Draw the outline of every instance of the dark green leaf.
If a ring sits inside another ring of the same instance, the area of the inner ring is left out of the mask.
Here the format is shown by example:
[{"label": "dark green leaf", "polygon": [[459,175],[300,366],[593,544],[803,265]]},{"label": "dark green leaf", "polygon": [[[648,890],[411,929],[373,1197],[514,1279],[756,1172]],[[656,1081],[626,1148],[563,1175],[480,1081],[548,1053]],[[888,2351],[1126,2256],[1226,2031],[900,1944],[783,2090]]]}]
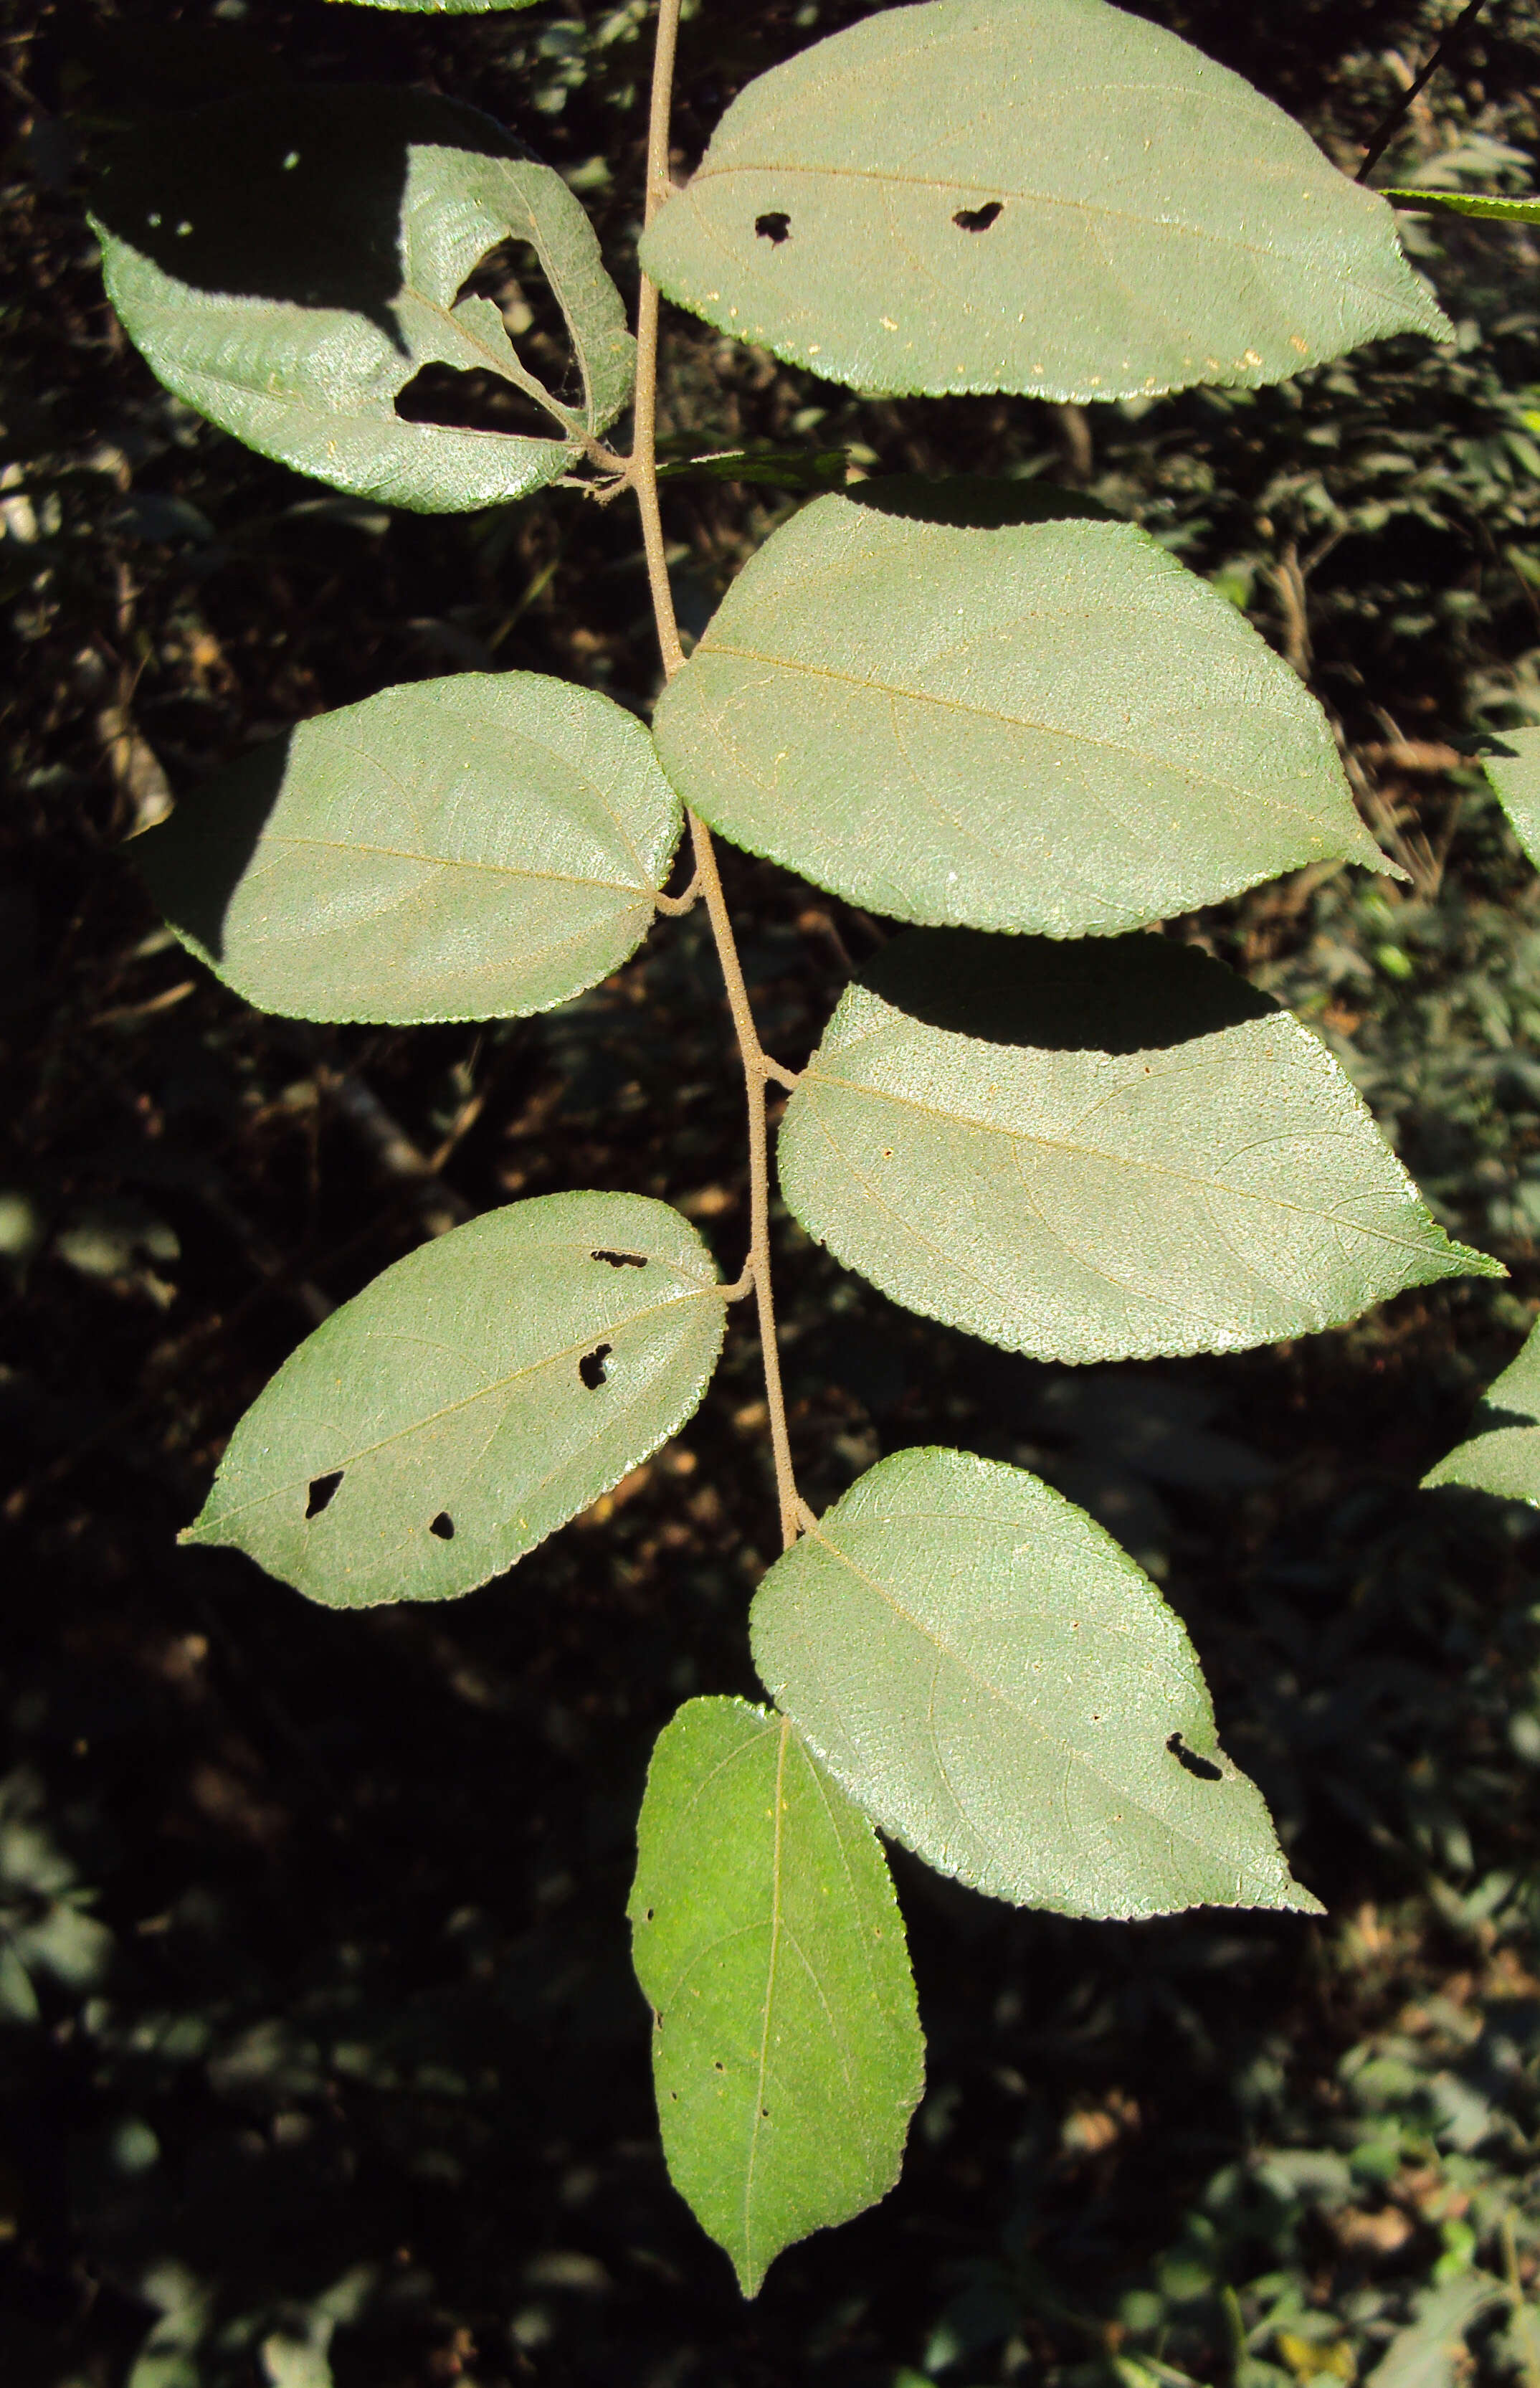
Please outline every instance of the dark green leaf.
[{"label": "dark green leaf", "polygon": [[1540,727],[1496,733],[1479,759],[1528,857],[1540,869]]},{"label": "dark green leaf", "polygon": [[[459,511],[514,497],[555,478],[625,401],[633,347],[588,220],[562,180],[478,112],[424,94],[342,86],[322,91],[280,91],[155,123],[115,151],[98,184],[95,213],[108,295],[135,344],[168,387],[249,446],[349,491],[423,511]],[[528,243],[562,306],[583,382],[581,398],[549,391],[524,367],[490,300],[458,296],[474,267],[503,240]],[[428,363],[477,373],[514,392],[546,436],[455,428],[399,417],[396,399]]]},{"label": "dark green leaf", "polygon": [[707,2231],[729,2253],[745,2295],[754,2296],[775,2255],[813,2230],[843,2221],[880,2199],[897,2180],[908,2121],[923,2089],[923,2046],[901,1917],[885,1861],[870,1824],[831,1783],[785,1721],[732,1698],[689,1701],[664,1730],[654,1750],[638,1831],[638,1866],[629,1907],[637,1976],[654,2012],[654,2077],[670,2176]]},{"label": "dark green leaf", "polygon": [[779,1174],[787,1204],[817,1240],[906,1306],[1012,1349],[1071,1362],[1241,1349],[1344,1321],[1406,1287],[1459,1274],[1505,1275],[1498,1262],[1448,1241],[1329,1050],[1294,1019],[1202,954],[1148,935],[1071,944],[926,931],[895,941],[846,993],[791,1099],[779,1137]]},{"label": "dark green leaf", "polygon": [[643,726],[605,695],[536,674],[461,675],[396,689],[310,721],[246,757],[132,845],[156,899],[183,940],[246,999],[271,1012],[320,1020],[402,1023],[514,1016],[546,1010],[599,981],[630,954],[646,933],[680,832],[681,812]]},{"label": "dark green leaf", "polygon": [[716,325],[839,382],[890,393],[1009,390],[1085,401],[1213,382],[1256,386],[1378,337],[1407,329],[1452,339],[1452,328],[1402,259],[1384,201],[1343,178],[1299,127],[1251,87],[1168,32],[1098,0],[933,0],[869,16],[752,82],[727,110],[694,178],[659,214],[642,240],[642,264],[669,296]]},{"label": "dark green leaf", "polygon": [[335,1314],[290,1356],[237,1425],[203,1511],[183,1540],[236,1546],[314,1600],[343,1608],[459,1595],[506,1569],[650,1454],[692,1415],[718,1358],[726,1312],[714,1265],[696,1230],[666,1204],[640,1197],[585,1192],[532,1199],[487,1213],[399,1260]]},{"label": "dark green leaf", "polygon": [[1101,1527],[1028,1471],[947,1449],[909,1449],[870,1469],[767,1573],[753,1602],[750,1625],[757,1671],[834,1777],[871,1817],[940,1872],[1015,1903],[1103,1918],[1155,1915],[1202,1903],[1319,1911],[1289,1874],[1259,1792],[1218,1748],[1213,1713],[1195,1655],[1179,1620],[1138,1566]]},{"label": "dark green leaf", "polygon": [[1540,1327],[1535,1328],[1513,1363],[1493,1382],[1474,1419],[1472,1435],[1437,1464],[1423,1480],[1427,1488],[1457,1484],[1540,1507]]},{"label": "dark green leaf", "polygon": [[1399,210],[1433,214],[1450,214],[1469,218],[1540,223],[1540,198],[1409,188],[1385,188],[1379,194]]},{"label": "dark green leaf", "polygon": [[802,490],[821,490],[844,485],[848,461],[845,450],[815,451],[768,448],[681,455],[660,463],[659,479],[697,477]]},{"label": "dark green leaf", "polygon": [[748,564],[657,707],[653,730],[664,767],[685,801],[730,839],[859,904],[903,920],[1072,935],[1126,929],[1225,897],[1296,865],[1335,856],[1390,870],[1356,815],[1327,720],[1294,674],[1228,601],[1131,525],[1037,485],[899,481],[815,500],[773,535]]}]

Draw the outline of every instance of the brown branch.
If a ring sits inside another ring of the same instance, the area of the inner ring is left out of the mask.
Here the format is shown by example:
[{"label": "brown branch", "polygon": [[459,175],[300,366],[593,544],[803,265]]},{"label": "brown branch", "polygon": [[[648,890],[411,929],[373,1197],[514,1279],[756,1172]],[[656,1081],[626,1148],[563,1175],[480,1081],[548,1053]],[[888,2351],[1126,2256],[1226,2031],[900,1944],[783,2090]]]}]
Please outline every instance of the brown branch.
[{"label": "brown branch", "polygon": [[[769,1233],[769,1186],[765,1093],[767,1078],[793,1084],[792,1076],[765,1054],[759,1040],[709,827],[692,812],[688,815],[695,861],[694,882],[708,911],[742,1064],[747,1101],[751,1203],[750,1250],[742,1278],[727,1298],[751,1286],[756,1296],[768,1416],[783,1541],[789,1547],[801,1531],[802,1512],[794,1478],[775,1326]],[[656,443],[659,291],[645,273],[640,278],[633,445],[627,477],[637,496],[659,646],[665,680],[673,678],[684,660],[670,588],[658,495]],[[649,128],[644,221],[670,196],[669,129],[680,0],[659,0]]]}]

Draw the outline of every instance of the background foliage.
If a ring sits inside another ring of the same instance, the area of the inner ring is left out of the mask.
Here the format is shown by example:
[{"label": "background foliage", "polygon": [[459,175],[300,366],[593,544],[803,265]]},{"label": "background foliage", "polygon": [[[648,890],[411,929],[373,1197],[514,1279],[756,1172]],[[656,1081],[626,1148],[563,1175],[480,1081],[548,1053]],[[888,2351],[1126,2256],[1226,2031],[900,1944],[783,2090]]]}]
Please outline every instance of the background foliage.
[{"label": "background foliage", "polygon": [[[637,232],[644,9],[436,19],[274,0],[12,6],[0,60],[18,130],[5,158],[0,583],[6,629],[3,1003],[13,1084],[0,1235],[15,1293],[2,1398],[11,1469],[3,1697],[11,1752],[0,1815],[0,2349],[23,2388],[316,2388],[532,2380],[966,2387],[1041,2372],[1058,2388],[1284,2387],[1365,2373],[1431,2294],[1432,2382],[1475,2266],[1534,2277],[1540,2226],[1540,1617],[1526,1511],[1413,1486],[1518,1346],[1540,1292],[1540,894],[1463,742],[1540,714],[1540,255],[1527,229],[1407,218],[1405,235],[1462,332],[1458,351],[1393,342],[1281,387],[1079,411],[1004,399],[873,404],[669,317],[663,406],[675,450],[846,451],[863,469],[1018,471],[1092,492],[1209,575],[1304,673],[1343,729],[1368,817],[1414,883],[1307,872],[1187,925],[1330,1039],[1452,1232],[1500,1252],[1512,1282],[1415,1291],[1352,1329],[1235,1358],[1069,1372],[987,1353],[890,1307],[782,1226],[782,1296],[799,1465],[817,1507],[885,1453],[936,1438],[1038,1468],[1116,1531],[1178,1605],[1205,1663],[1226,1745],[1265,1791],[1326,1921],[1205,1912],[1128,1928],[1010,1912],[897,1861],[930,2043],[930,2083],[901,2189],[862,2223],[789,2253],[751,2309],[664,2181],[622,1915],[647,1749],[681,1696],[749,1692],[742,1610],[775,1545],[752,1344],[740,1336],[688,1435],[512,1576],[454,1608],[326,1615],[221,1553],[173,1549],[233,1418],[305,1330],[387,1262],[475,1208],[591,1182],[679,1200],[729,1269],[743,1244],[738,1105],[716,978],[698,915],[565,1011],[480,1031],[322,1029],[257,1017],[185,960],[115,850],[124,832],[259,735],[400,680],[488,666],[562,672],[643,708],[656,680],[643,570],[629,516],[557,499],[446,521],[385,514],[251,457],[160,392],[111,324],[81,210],[82,155],[125,111],[297,76],[412,81],[486,106],[566,173],[625,277]],[[1294,0],[1245,15],[1217,0],[1148,0],[1142,9],[1256,80],[1346,163],[1454,10],[1441,0]],[[1494,0],[1458,63],[1415,109],[1381,177],[1523,190],[1535,155],[1536,0]],[[801,1061],[869,926],[748,861],[734,875],[760,926],[745,958],[772,1049]],[[679,74],[682,167],[747,77],[864,9],[773,4],[690,19]],[[796,501],[764,482],[681,476],[664,490],[681,619],[698,630],[751,546]],[[1501,2303],[1471,2323],[1469,2365],[1496,2384],[1525,2358]]]}]

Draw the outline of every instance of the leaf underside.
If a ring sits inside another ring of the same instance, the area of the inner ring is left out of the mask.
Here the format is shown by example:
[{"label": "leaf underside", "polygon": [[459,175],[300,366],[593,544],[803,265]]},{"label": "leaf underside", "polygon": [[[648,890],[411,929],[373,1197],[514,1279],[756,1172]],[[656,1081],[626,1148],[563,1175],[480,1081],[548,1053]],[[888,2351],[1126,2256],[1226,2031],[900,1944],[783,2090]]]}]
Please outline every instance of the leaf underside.
[{"label": "leaf underside", "polygon": [[1540,222],[1540,198],[1408,187],[1390,187],[1379,194],[1400,210],[1455,215],[1473,219]]},{"label": "leaf underside", "polygon": [[339,1608],[459,1595],[500,1572],[614,1484],[687,1421],[713,1371],[724,1333],[725,1305],[713,1262],[692,1226],[666,1205],[645,1198],[589,1191],[538,1198],[491,1212],[407,1255],[339,1309],[289,1357],[237,1425],[203,1511],[183,1540],[235,1546],[310,1598]]},{"label": "leaf underside", "polygon": [[921,931],[896,941],[844,996],[791,1098],[779,1136],[779,1179],[788,1206],[816,1240],[906,1307],[1011,1349],[1070,1363],[1238,1350],[1343,1322],[1405,1288],[1459,1274],[1505,1275],[1499,1263],[1451,1242],[1434,1222],[1333,1056],[1298,1023],[1207,957],[1154,936],[1067,945]]},{"label": "leaf underside", "polygon": [[681,828],[681,810],[641,724],[606,695],[533,673],[469,674],[398,688],[309,722],[247,756],[133,844],[132,856],[179,935],[247,1000],[271,1012],[318,1020],[402,1023],[515,1016],[547,1010],[595,984],[629,956],[648,931]]},{"label": "leaf underside", "polygon": [[1319,1911],[1289,1874],[1259,1792],[1218,1749],[1211,1702],[1180,1621],[1140,1569],[1103,1529],[1029,1472],[957,1451],[913,1448],[877,1464],[771,1568],[750,1615],[754,1662],[763,1681],[836,1779],[874,1820],[941,1873],[1013,1903],[1096,1918],[1146,1917],[1202,1903]]},{"label": "leaf underside", "polygon": [[831,36],[750,83],[726,111],[692,181],[662,210],[641,241],[641,264],[669,296],[719,327],[835,380],[877,392],[1017,391],[1078,401],[1153,393],[1199,382],[1260,386],[1386,334],[1413,329],[1446,340],[1454,332],[1405,263],[1385,201],[1343,178],[1296,124],[1250,86],[1173,35],[1097,0],[931,0],[928,6],[890,8]]},{"label": "leaf underside", "polygon": [[[98,184],[93,222],[101,240],[107,294],[135,345],[168,388],[249,446],[347,491],[422,512],[461,511],[516,497],[556,478],[580,451],[581,436],[612,421],[629,393],[633,346],[587,215],[561,178],[476,110],[421,93],[344,86],[274,92],[158,122],[117,146]],[[529,244],[562,310],[582,386],[569,396],[549,390],[524,364],[490,300],[458,297],[472,270],[506,240]],[[545,436],[454,428],[398,416],[396,398],[428,363],[481,374],[516,392]]]},{"label": "leaf underside", "polygon": [[905,921],[1073,936],[1128,929],[1231,896],[1288,869],[1334,856],[1389,870],[1355,812],[1327,720],[1294,675],[1228,602],[1130,523],[1077,518],[969,524],[950,485],[896,481],[814,500],[751,557],[656,709],[654,733],[664,767],[684,800],[727,837],[854,902]]},{"label": "leaf underside", "polygon": [[1483,768],[1528,858],[1540,869],[1540,726],[1496,733],[1490,751],[1480,757]]},{"label": "leaf underside", "polygon": [[1540,1329],[1537,1326],[1512,1364],[1492,1384],[1475,1416],[1472,1435],[1439,1462],[1423,1480],[1426,1487],[1461,1486],[1540,1507]]},{"label": "leaf underside", "polygon": [[670,2177],[704,2228],[730,2255],[745,2295],[754,2296],[775,2255],[813,2230],[843,2221],[883,2197],[897,2180],[908,2122],[923,2089],[923,2048],[903,1924],[884,1857],[869,1823],[826,1775],[785,1721],[733,1698],[691,1700],[664,1729],[653,1753],[638,1829],[638,1867],[628,1910],[637,1978],[654,2011],[653,2075]]}]

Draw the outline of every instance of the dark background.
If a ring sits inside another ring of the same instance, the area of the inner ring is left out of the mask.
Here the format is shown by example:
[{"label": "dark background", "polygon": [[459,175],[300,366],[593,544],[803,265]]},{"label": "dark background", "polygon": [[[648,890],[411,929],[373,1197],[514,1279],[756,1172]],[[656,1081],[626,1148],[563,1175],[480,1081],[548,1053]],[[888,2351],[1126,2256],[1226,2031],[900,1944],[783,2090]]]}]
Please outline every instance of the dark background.
[{"label": "dark background", "polygon": [[[819,1506],[887,1450],[938,1439],[1035,1466],[1119,1532],[1190,1622],[1232,1754],[1260,1780],[1324,1923],[1212,1911],[1128,1928],[1010,1912],[895,1857],[929,2042],[929,2083],[901,2188],[868,2217],[787,2254],[751,2307],[665,2182],[622,1917],[649,1746],[681,1696],[752,1689],[743,1614],[775,1541],[754,1343],[742,1332],[684,1438],[506,1579],[451,1607],[328,1615],[232,1556],[175,1549],[236,1415],[310,1325],[424,1234],[508,1198],[592,1183],[678,1200],[736,1272],[746,1234],[738,1081],[701,920],[664,928],[626,972],[547,1020],[468,1030],[313,1029],[252,1016],[169,941],[119,846],[127,831],[255,738],[401,680],[493,666],[562,671],[644,709],[657,673],[634,514],[561,492],[468,519],[391,516],[249,455],[161,393],[106,312],[82,204],[91,149],[132,111],[302,78],[408,81],[476,100],[570,175],[632,286],[649,48],[640,6],[439,21],[282,0],[0,7],[0,96],[15,112],[3,166],[0,558],[6,799],[0,888],[7,1350],[0,1388],[9,1552],[0,1638],[0,2374],[8,2388],[410,2388],[451,2381],[968,2388],[1030,2377],[1074,2388],[1300,2388],[1368,2371],[1430,2289],[1514,2259],[1533,2285],[1539,2238],[1540,1601],[1528,1510],[1415,1487],[1523,1338],[1540,1291],[1540,896],[1464,743],[1540,713],[1540,249],[1522,230],[1403,222],[1461,334],[1457,350],[1393,341],[1277,388],[1079,412],[1011,399],[866,404],[665,311],[664,428],[682,447],[846,446],[865,469],[1024,470],[1092,489],[1211,576],[1305,673],[1348,740],[1366,816],[1413,883],[1314,870],[1181,926],[1292,1003],[1336,1049],[1451,1230],[1502,1254],[1511,1280],[1410,1293],[1347,1330],[1231,1359],[1073,1372],[1029,1365],[910,1319],[777,1226],[792,1429],[805,1492]],[[1299,115],[1346,168],[1456,10],[1444,0],[1144,0]],[[1523,190],[1539,140],[1537,0],[1496,0],[1380,169]],[[782,873],[727,857],[766,1043],[799,1062],[870,931]],[[680,167],[747,78],[861,10],[812,3],[700,10],[681,44]],[[664,489],[673,577],[692,628],[791,498],[688,478]],[[1499,2308],[1457,2368],[1508,2381],[1522,2349]]]}]

